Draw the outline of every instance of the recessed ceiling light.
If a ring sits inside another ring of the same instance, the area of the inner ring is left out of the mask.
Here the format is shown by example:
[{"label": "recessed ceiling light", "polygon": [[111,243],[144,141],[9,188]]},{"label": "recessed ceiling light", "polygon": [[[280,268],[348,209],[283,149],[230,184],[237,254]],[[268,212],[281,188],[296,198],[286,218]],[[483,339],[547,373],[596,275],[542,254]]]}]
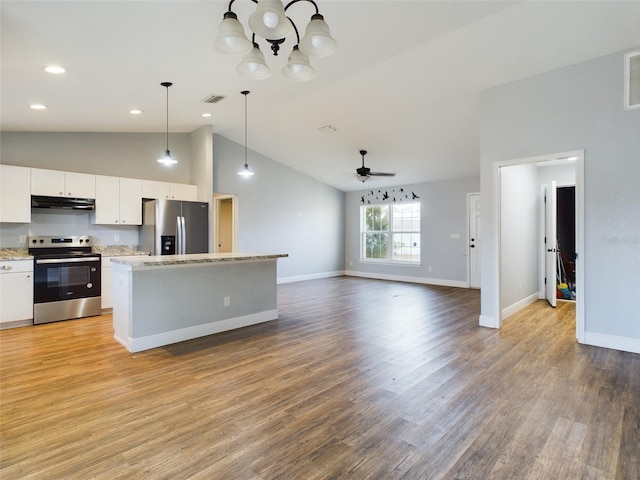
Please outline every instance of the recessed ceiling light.
[{"label": "recessed ceiling light", "polygon": [[132,115],[139,115],[143,113],[143,111],[139,109],[132,109],[128,112]]},{"label": "recessed ceiling light", "polygon": [[56,74],[60,74],[65,73],[66,69],[58,65],[49,65],[44,67],[44,69],[47,73]]},{"label": "recessed ceiling light", "polygon": [[210,113],[203,113],[201,116],[205,118],[208,118],[212,116],[212,114]]},{"label": "recessed ceiling light", "polygon": [[45,105],[41,104],[32,104],[29,106],[31,109],[38,110],[43,110],[47,108]]}]

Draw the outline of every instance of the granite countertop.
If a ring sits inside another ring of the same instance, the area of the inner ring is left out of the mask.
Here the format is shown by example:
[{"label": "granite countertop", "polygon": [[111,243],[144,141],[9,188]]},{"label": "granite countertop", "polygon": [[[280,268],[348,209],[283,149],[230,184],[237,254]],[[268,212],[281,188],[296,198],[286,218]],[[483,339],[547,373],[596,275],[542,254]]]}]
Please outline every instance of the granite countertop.
[{"label": "granite countertop", "polygon": [[27,248],[0,248],[0,260],[4,261],[19,260],[33,260],[33,256],[29,254]]},{"label": "granite countertop", "polygon": [[179,265],[228,262],[239,261],[246,261],[267,260],[288,257],[288,254],[271,254],[249,253],[213,253],[211,254],[195,254],[177,255],[155,256],[140,258],[116,258],[112,259],[112,263],[128,265],[134,268]]},{"label": "granite countertop", "polygon": [[105,257],[130,256],[148,256],[150,252],[138,251],[136,246],[118,245],[95,245],[91,248],[94,253],[98,253]]}]

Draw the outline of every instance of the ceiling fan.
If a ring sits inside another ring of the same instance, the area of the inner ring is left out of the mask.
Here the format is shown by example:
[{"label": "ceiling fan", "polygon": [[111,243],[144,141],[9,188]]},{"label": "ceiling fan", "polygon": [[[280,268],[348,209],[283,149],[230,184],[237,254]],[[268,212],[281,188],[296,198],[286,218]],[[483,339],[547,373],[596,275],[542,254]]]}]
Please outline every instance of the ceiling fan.
[{"label": "ceiling fan", "polygon": [[370,168],[366,167],[364,163],[364,158],[367,153],[367,150],[360,150],[359,154],[360,153],[362,157],[362,166],[356,169],[356,177],[359,181],[364,182],[370,179],[371,176],[389,176],[387,177],[395,176],[395,173],[376,172],[372,172]]}]

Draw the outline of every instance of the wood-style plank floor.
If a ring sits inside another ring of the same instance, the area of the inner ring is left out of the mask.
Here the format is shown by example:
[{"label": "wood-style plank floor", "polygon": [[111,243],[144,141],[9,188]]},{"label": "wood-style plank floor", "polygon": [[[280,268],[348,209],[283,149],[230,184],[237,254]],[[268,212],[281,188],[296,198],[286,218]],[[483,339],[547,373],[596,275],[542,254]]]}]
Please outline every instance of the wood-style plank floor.
[{"label": "wood-style plank floor", "polygon": [[576,344],[573,304],[561,303],[555,311],[541,301],[509,318],[501,331],[478,327],[479,291],[341,277],[279,285],[278,292],[280,320],[131,355],[112,339],[111,315],[0,331],[1,426],[0,473],[1,479],[288,479],[601,479],[634,480],[640,479],[640,355]]}]

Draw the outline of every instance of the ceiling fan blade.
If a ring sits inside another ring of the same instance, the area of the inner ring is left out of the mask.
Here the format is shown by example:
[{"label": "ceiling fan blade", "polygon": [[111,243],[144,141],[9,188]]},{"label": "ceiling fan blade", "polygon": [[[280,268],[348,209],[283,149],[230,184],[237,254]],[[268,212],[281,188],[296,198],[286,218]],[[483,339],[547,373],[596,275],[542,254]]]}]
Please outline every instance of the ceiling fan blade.
[{"label": "ceiling fan blade", "polygon": [[369,172],[368,175],[373,176],[390,176],[388,177],[394,176],[397,174],[395,173],[377,172]]}]

